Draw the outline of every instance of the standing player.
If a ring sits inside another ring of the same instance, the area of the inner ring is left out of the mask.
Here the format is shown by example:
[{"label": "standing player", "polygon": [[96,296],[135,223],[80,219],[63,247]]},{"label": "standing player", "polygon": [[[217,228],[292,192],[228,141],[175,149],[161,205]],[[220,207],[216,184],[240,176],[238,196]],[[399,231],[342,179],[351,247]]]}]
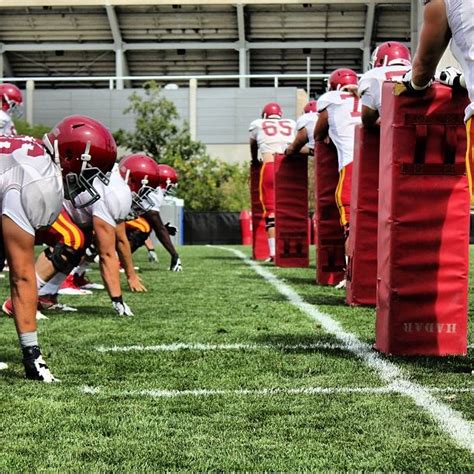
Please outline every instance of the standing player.
[{"label": "standing player", "polygon": [[315,100],[311,100],[305,105],[303,113],[298,119],[296,123],[296,128],[297,132],[294,140],[285,151],[285,155],[291,155],[296,153],[300,153],[312,156],[314,152],[314,148],[315,144],[314,139],[314,129],[318,118],[317,107],[317,103]]},{"label": "standing player", "polygon": [[418,47],[413,63],[413,69],[404,76],[403,81],[408,90],[412,92],[421,91],[429,87],[438,64],[450,40],[453,54],[461,66],[463,73],[457,71],[453,68],[448,68],[440,73],[439,80],[443,83],[450,86],[467,88],[471,104],[465,109],[465,118],[468,141],[466,163],[470,189],[472,197],[472,170],[474,155],[474,128],[471,123],[474,115],[474,57],[473,53],[474,43],[474,5],[472,0],[424,0],[424,19]]},{"label": "standing player", "polygon": [[[354,151],[354,142],[355,126],[361,123],[361,109],[357,90],[358,80],[357,75],[353,70],[341,68],[334,71],[328,79],[328,91],[318,99],[318,110],[319,114],[314,133],[315,141],[324,141],[329,136],[337,150],[338,159],[339,181],[336,189],[335,198],[340,215],[340,222],[346,238],[346,250],[349,233],[352,166]],[[346,285],[344,280],[338,286],[342,288]]]},{"label": "standing player", "polygon": [[5,83],[0,85],[0,102],[1,106],[0,115],[0,135],[7,136],[13,136],[17,133],[11,116],[19,112],[23,103],[22,95],[20,90],[16,85]]},{"label": "standing player", "polygon": [[134,154],[122,159],[120,163],[120,170],[122,177],[127,178],[132,190],[147,201],[148,207],[142,216],[125,224],[132,251],[133,252],[145,244],[152,230],[154,231],[159,241],[171,256],[170,271],[179,272],[183,270],[180,258],[170,238],[177,233],[177,229],[169,224],[164,224],[161,218],[160,209],[165,196],[173,191],[177,186],[178,177],[176,172],[170,165],[158,164],[151,158],[143,154]]},{"label": "standing player", "polygon": [[292,120],[282,118],[283,114],[281,107],[278,103],[270,103],[265,105],[262,111],[261,118],[253,121],[249,126],[250,138],[251,164],[259,164],[259,152],[263,164],[261,168],[260,181],[260,198],[263,209],[269,245],[270,254],[269,261],[273,261],[275,254],[275,220],[274,197],[274,154],[283,153],[288,146],[294,139],[296,123]]},{"label": "standing player", "polygon": [[362,110],[362,122],[366,128],[375,126],[379,118],[381,109],[381,92],[384,81],[395,81],[400,80],[403,76],[411,67],[411,57],[410,52],[406,46],[398,42],[393,41],[384,43],[377,47],[372,54],[371,69],[362,76],[359,82],[359,96],[361,96]]}]

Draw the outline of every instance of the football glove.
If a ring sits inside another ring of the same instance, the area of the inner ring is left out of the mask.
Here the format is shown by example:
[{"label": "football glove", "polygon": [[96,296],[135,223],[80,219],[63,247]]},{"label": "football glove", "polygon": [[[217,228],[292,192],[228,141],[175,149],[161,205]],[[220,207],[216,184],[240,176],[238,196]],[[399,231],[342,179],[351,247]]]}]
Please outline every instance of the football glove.
[{"label": "football glove", "polygon": [[148,260],[149,262],[158,263],[158,258],[156,252],[153,250],[148,250]]},{"label": "football glove", "polygon": [[168,270],[175,272],[180,272],[183,270],[179,256],[172,256],[171,260],[170,269]]},{"label": "football glove", "polygon": [[134,316],[133,312],[131,310],[128,305],[124,302],[123,301],[121,295],[120,297],[116,297],[112,298],[112,305],[117,315],[122,316]]},{"label": "football glove", "polygon": [[465,80],[464,75],[461,71],[454,67],[450,66],[437,73],[435,77],[439,82],[443,84],[451,87],[457,89],[466,88],[466,84]]},{"label": "football glove", "polygon": [[178,228],[172,225],[169,222],[165,224],[165,228],[167,229],[169,235],[171,236],[175,236],[178,230]]},{"label": "football glove", "polygon": [[402,78],[400,83],[395,84],[394,94],[397,95],[404,93],[413,94],[411,95],[423,94],[426,89],[432,85],[432,79],[426,85],[422,86],[418,86],[413,83],[412,78],[412,70],[408,70]]}]

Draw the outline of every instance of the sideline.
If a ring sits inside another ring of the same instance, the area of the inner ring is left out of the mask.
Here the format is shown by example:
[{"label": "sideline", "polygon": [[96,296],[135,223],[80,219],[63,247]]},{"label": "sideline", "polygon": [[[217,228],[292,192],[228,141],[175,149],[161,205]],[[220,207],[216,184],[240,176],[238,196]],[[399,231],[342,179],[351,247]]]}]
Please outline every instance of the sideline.
[{"label": "sideline", "polygon": [[389,388],[395,392],[411,398],[416,405],[431,415],[440,427],[444,431],[460,446],[474,453],[474,431],[473,424],[464,418],[462,414],[435,398],[427,388],[415,382],[411,382],[397,365],[385,359],[378,353],[370,349],[367,344],[362,342],[355,334],[345,331],[339,322],[334,319],[330,314],[322,312],[315,306],[304,301],[299,294],[269,271],[237,249],[209,245],[210,248],[218,249],[235,255],[242,260],[281,294],[285,296],[291,304],[321,325],[325,331],[343,343],[346,349],[362,360],[379,375],[381,379],[387,383]]}]

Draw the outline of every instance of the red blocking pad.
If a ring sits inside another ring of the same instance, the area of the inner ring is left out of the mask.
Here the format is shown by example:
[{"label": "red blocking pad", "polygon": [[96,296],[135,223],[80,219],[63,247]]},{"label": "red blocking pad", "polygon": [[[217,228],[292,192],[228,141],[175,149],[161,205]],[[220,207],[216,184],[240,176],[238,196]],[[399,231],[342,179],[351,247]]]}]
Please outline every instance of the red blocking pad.
[{"label": "red blocking pad", "polygon": [[315,148],[315,199],[316,203],[315,216],[316,268],[316,283],[323,285],[336,285],[344,279],[345,267],[344,234],[340,222],[340,218],[335,199],[335,193],[339,178],[337,152],[333,144],[328,145],[318,141]]},{"label": "red blocking pad", "polygon": [[467,104],[467,95],[436,83],[421,97],[393,96],[393,84],[387,83],[383,86],[380,168],[377,287],[376,348],[385,353],[400,355],[465,355],[467,350],[469,212],[470,200],[465,166],[466,138],[462,115]]},{"label": "red blocking pad", "polygon": [[260,164],[251,165],[250,176],[251,208],[252,206],[252,252],[254,260],[266,260],[269,256],[269,251],[268,240],[265,228],[265,224],[262,205],[260,199],[260,173],[262,165]]},{"label": "red blocking pad", "polygon": [[276,244],[275,265],[281,267],[309,267],[308,205],[308,161],[307,157],[300,155],[288,157],[282,154],[277,154],[274,161],[275,179],[275,216]]},{"label": "red blocking pad", "polygon": [[352,190],[350,208],[351,220],[348,253],[346,300],[349,305],[376,305],[377,260],[378,193],[379,169],[379,154],[380,132],[378,128],[367,129],[361,126],[356,126],[354,157],[352,171]]}]

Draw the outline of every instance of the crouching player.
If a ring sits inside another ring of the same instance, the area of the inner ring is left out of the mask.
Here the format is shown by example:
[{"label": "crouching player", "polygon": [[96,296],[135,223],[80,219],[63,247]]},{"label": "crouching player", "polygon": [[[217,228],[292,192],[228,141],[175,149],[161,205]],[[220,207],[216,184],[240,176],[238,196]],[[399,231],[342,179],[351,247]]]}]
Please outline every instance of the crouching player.
[{"label": "crouching player", "polygon": [[269,261],[273,261],[275,256],[275,226],[274,181],[274,154],[284,153],[289,144],[294,140],[296,123],[289,119],[283,119],[283,113],[279,103],[270,103],[265,105],[262,111],[261,118],[253,121],[249,126],[250,138],[251,164],[259,164],[259,152],[263,163],[260,176],[260,198],[266,225],[270,253]]},{"label": "crouching player", "polygon": [[176,171],[170,166],[163,164],[158,164],[150,157],[140,153],[127,156],[121,160],[119,167],[121,175],[127,182],[134,193],[144,202],[148,204],[142,216],[126,222],[127,235],[133,252],[145,244],[152,230],[154,231],[158,239],[171,256],[171,262],[169,270],[176,272],[182,271],[181,261],[170,237],[176,234],[177,229],[169,224],[163,224],[160,214],[160,210],[164,197],[176,188],[178,179]]},{"label": "crouching player", "polygon": [[[336,189],[335,198],[340,215],[340,222],[346,238],[346,248],[349,235],[351,184],[352,176],[352,166],[354,151],[354,142],[355,126],[361,123],[361,111],[359,99],[357,92],[358,79],[356,73],[350,69],[337,69],[330,76],[328,80],[328,91],[318,99],[318,111],[319,115],[314,132],[315,141],[324,141],[328,135],[336,147],[338,159],[339,181]],[[338,286],[345,287],[345,280]]]}]

